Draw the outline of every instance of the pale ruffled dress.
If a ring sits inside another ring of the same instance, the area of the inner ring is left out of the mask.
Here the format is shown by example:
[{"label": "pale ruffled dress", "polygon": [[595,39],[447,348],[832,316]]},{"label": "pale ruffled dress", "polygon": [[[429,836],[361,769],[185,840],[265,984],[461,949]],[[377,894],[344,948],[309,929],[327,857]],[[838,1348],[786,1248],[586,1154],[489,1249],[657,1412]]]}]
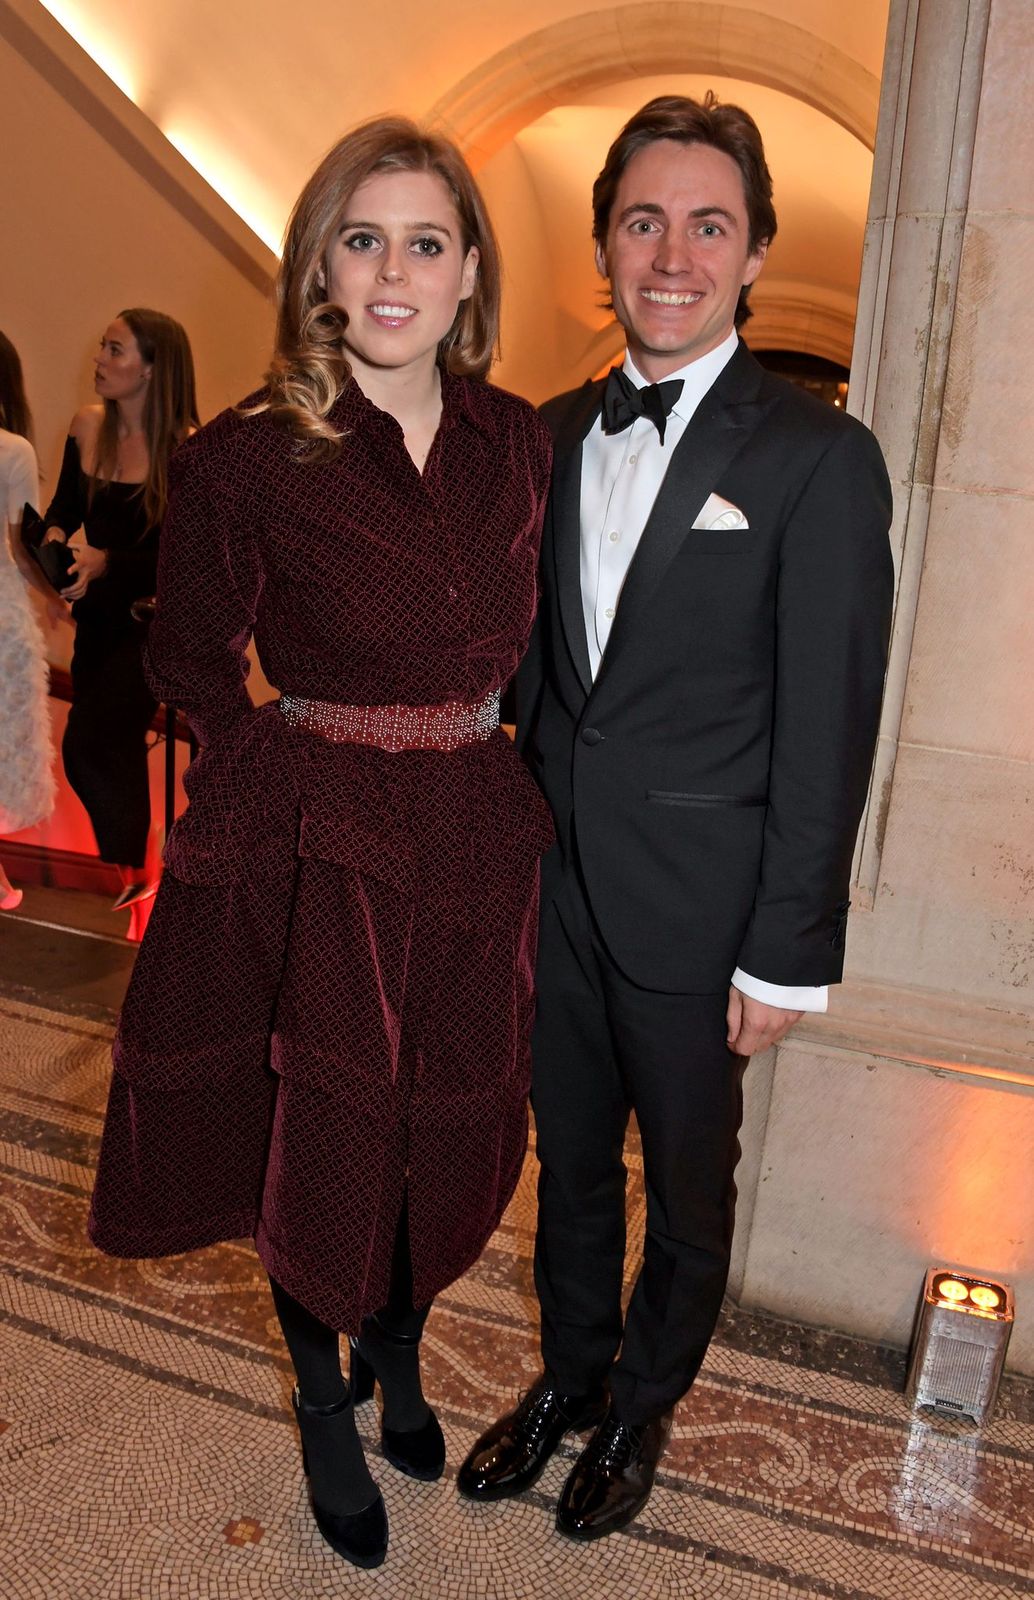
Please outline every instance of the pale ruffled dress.
[{"label": "pale ruffled dress", "polygon": [[8,835],[38,823],[51,813],[55,799],[48,699],[48,671],[42,634],[34,613],[28,587],[11,555],[11,528],[19,523],[26,501],[38,508],[39,479],[35,452],[27,440],[0,427],[0,835]]}]

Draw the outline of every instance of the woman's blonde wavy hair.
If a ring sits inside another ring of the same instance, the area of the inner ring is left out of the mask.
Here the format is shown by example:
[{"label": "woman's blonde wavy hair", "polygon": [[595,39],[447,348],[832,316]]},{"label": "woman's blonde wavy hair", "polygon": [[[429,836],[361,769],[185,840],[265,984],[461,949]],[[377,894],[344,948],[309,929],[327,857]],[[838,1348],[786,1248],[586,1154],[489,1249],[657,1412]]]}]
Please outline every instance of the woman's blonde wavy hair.
[{"label": "woman's blonde wavy hair", "polygon": [[268,394],[244,411],[249,416],[265,413],[306,446],[309,459],[324,458],[336,452],[342,436],[327,416],[351,375],[344,339],[347,317],[341,308],[326,300],[319,279],[330,280],[329,255],[353,192],[373,174],[398,171],[433,173],[444,182],[455,204],[462,228],[462,250],[477,247],[479,258],[473,294],[460,303],[454,323],[439,345],[438,359],[451,374],[485,377],[498,343],[500,288],[499,250],[481,193],[459,150],[446,138],[425,131],[403,117],[382,117],[364,123],[343,137],[326,155],[299,196],[289,220],[277,283],[277,321],[273,359],[266,375]]}]

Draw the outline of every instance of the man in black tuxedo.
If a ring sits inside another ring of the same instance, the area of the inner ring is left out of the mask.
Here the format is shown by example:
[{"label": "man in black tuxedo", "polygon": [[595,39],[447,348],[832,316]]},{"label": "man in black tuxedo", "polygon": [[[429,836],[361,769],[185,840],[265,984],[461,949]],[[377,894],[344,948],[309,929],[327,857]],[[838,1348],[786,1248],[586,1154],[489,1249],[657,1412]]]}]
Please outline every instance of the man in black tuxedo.
[{"label": "man in black tuxedo", "polygon": [[[626,1525],[647,1502],[676,1401],[689,1389],[712,1337],[728,1275],[743,1068],[749,1055],[778,1041],[806,1009],[824,1010],[827,985],[841,979],[851,857],[877,734],[893,589],[890,488],[878,444],[860,423],[762,370],[735,333],[776,226],[760,133],[745,112],[708,101],[662,96],[635,114],[614,143],[593,192],[597,263],[628,341],[624,368],[546,405],[555,438],[554,478],[542,552],[542,601],[535,639],[518,681],[518,739],[553,809],[559,842],[544,864],[533,1082],[540,1176],[535,1268],[544,1372],[525,1398],[478,1441],[459,1473],[460,1492],[479,1501],[517,1493],[534,1481],[567,1430],[596,1427],[564,1486],[556,1514],[560,1531],[587,1540]],[[625,1242],[623,1139],[632,1109],[641,1133],[647,1208],[644,1260],[622,1325],[621,1296]]]}]

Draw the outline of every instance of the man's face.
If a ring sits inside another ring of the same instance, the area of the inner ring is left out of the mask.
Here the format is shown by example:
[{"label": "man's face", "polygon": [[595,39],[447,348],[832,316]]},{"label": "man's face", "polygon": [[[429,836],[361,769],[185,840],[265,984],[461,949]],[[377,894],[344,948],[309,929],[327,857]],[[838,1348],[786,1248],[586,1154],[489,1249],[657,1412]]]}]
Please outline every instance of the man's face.
[{"label": "man's face", "polygon": [[748,250],[748,221],[741,174],[732,158],[711,146],[664,139],[649,144],[632,158],[618,182],[604,247],[597,246],[596,263],[602,276],[609,278],[615,314],[625,330],[632,359],[645,378],[655,382],[718,346],[733,329],[740,287],[753,283],[761,269],[767,245]]}]

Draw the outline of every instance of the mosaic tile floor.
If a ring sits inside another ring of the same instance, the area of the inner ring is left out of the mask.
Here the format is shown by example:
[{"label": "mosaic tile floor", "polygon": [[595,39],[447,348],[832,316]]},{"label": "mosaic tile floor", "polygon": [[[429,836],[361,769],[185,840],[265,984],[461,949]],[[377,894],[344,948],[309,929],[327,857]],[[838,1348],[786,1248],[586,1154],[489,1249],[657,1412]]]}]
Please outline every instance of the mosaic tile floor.
[{"label": "mosaic tile floor", "polygon": [[[695,1389],[678,1413],[674,1440],[645,1513],[628,1532],[587,1548],[564,1542],[552,1528],[551,1507],[575,1451],[567,1447],[535,1490],[518,1501],[477,1509],[458,1500],[451,1479],[475,1433],[535,1371],[530,1257],[534,1204],[530,1162],[519,1193],[479,1266],[435,1306],[426,1338],[427,1388],[443,1419],[450,1461],[445,1480],[426,1486],[400,1477],[377,1454],[375,1408],[363,1408],[362,1430],[389,1508],[391,1543],[386,1566],[363,1574],[339,1562],[320,1541],[308,1515],[288,1402],[290,1377],[257,1261],[246,1242],[159,1262],[113,1263],[88,1247],[83,1225],[107,1079],[110,1024],[94,1006],[63,1012],[7,994],[0,1007],[0,1595],[7,1600],[289,1600],[365,1593],[400,1600],[708,1600],[820,1595],[840,1600],[981,1600],[1030,1593],[1034,1570],[1034,1412],[1029,1385],[1007,1382],[995,1423],[981,1434],[965,1423],[916,1420],[900,1397],[900,1355],[730,1310]],[[641,1185],[634,1152],[630,1153],[632,1225],[641,1224]]]}]

